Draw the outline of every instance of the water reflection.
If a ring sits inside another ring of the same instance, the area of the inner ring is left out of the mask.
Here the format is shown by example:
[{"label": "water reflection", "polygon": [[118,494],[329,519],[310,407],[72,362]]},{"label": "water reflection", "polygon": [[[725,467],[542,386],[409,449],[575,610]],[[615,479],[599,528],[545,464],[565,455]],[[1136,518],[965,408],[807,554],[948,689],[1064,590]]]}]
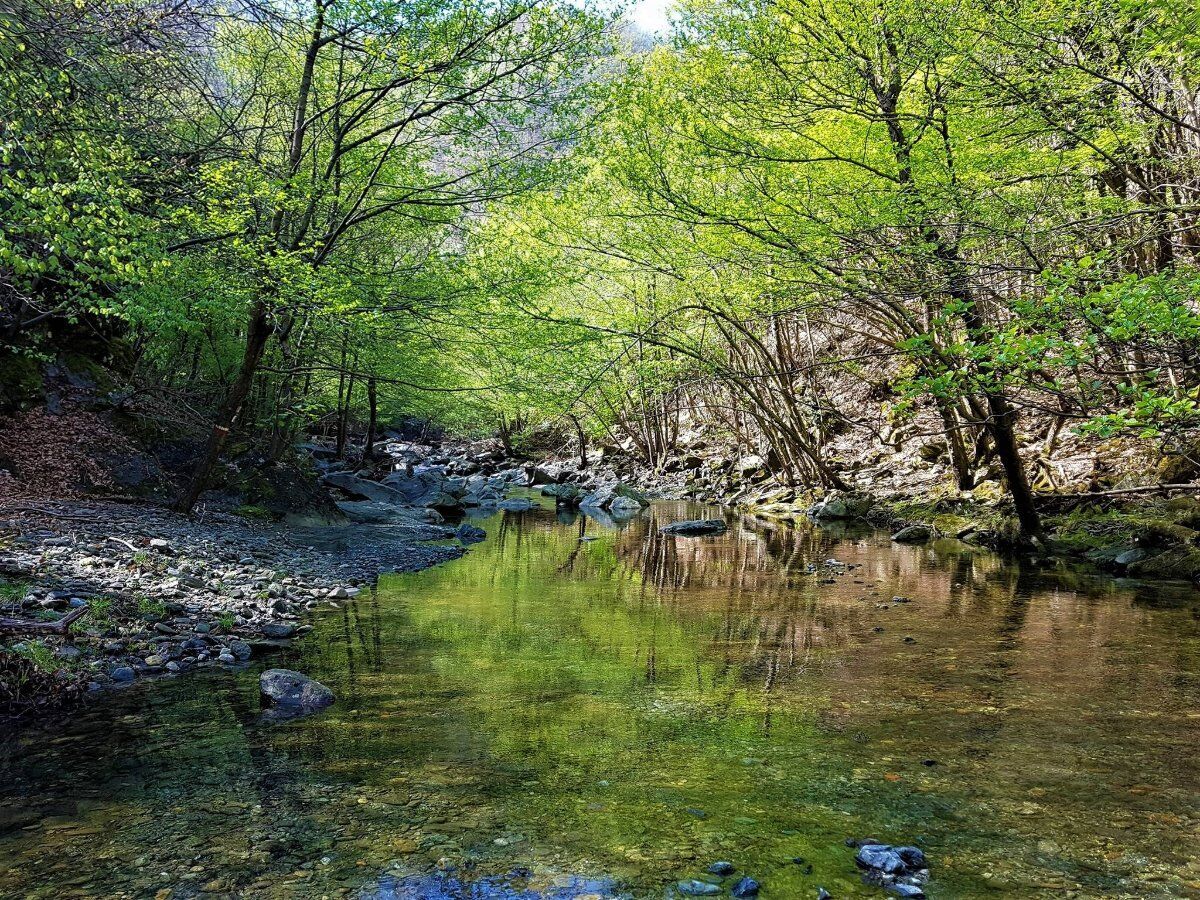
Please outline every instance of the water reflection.
[{"label": "water reflection", "polygon": [[129,692],[49,734],[26,733],[5,744],[0,795],[0,894],[16,896],[611,896],[653,896],[722,857],[764,883],[763,898],[811,897],[822,884],[839,897],[880,895],[857,878],[845,837],[919,842],[934,861],[929,896],[1189,896],[1200,890],[1197,739],[1200,735],[1200,627],[1193,593],[1133,587],[1058,566],[1019,566],[966,546],[898,547],[876,534],[787,528],[742,518],[724,536],[697,539],[660,535],[656,525],[706,511],[666,503],[624,526],[542,509],[485,520],[490,537],[463,559],[424,573],[385,579],[378,591],[317,617],[315,631],[283,661],[328,683],[339,700],[326,714],[274,727],[260,725],[254,672],[217,672]]}]

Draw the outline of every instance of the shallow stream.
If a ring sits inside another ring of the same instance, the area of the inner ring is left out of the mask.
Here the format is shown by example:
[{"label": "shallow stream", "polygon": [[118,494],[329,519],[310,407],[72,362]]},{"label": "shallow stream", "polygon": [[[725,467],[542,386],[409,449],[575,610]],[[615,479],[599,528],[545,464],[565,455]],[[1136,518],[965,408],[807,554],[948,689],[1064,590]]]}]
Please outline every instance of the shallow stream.
[{"label": "shallow stream", "polygon": [[[291,650],[242,671],[215,670],[131,688],[49,729],[27,730],[0,745],[0,895],[7,897],[348,897],[661,898],[720,859],[761,881],[763,900],[815,898],[820,885],[837,898],[887,896],[858,877],[847,837],[918,844],[931,858],[930,897],[1200,897],[1200,597],[1184,587],[1138,586],[1055,566],[1013,562],[960,544],[901,547],[880,534],[789,528],[742,520],[721,537],[666,537],[657,526],[706,511],[665,502],[624,527],[542,509],[481,520],[489,538],[461,559],[421,573],[383,578],[377,590],[314,617],[315,630]],[[324,713],[280,725],[261,723],[256,673],[270,664],[296,668],[330,685],[339,701]]]}]

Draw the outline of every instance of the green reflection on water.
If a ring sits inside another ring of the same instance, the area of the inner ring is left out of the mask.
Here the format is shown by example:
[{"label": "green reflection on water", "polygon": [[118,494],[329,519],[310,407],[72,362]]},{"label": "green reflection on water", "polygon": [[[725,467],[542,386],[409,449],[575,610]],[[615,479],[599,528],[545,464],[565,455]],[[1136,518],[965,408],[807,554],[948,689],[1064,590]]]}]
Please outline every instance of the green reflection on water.
[{"label": "green reflection on water", "polygon": [[[858,881],[845,837],[918,842],[934,860],[930,896],[1200,896],[1197,738],[1200,734],[1200,665],[1196,599],[1190,592],[1146,591],[1066,570],[1023,568],[959,546],[900,548],[875,535],[801,531],[749,524],[717,539],[663,538],[649,519],[618,530],[541,511],[484,521],[490,538],[463,559],[423,573],[385,578],[376,593],[317,617],[313,634],[281,661],[327,682],[340,700],[324,714],[276,727],[258,725],[255,672],[207,674],[133,690],[49,735],[28,733],[8,745],[0,803],[0,893],[33,896],[245,895],[316,896],[353,893],[392,866],[424,872],[440,864],[485,874],[527,865],[547,881],[562,873],[615,875],[635,896],[662,896],[664,886],[726,858],[764,883],[763,898],[813,897],[821,884],[838,897],[882,895]],[[698,511],[660,504],[652,515],[664,521]],[[830,557],[855,566],[839,575],[820,565]]]}]

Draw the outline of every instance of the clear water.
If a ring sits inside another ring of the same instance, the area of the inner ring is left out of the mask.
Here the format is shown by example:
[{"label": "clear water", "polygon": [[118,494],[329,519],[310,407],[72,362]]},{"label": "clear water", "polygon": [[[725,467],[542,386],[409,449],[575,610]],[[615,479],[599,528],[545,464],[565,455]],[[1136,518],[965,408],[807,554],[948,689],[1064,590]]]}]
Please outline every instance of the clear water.
[{"label": "clear water", "polygon": [[[207,673],[132,688],[48,730],[23,732],[0,746],[0,895],[16,897],[662,897],[721,858],[761,881],[763,898],[813,898],[822,885],[836,898],[884,896],[858,879],[846,837],[918,843],[932,859],[932,897],[1200,897],[1200,605],[1185,588],[1141,587],[1058,568],[1016,563],[958,545],[917,548],[892,545],[884,535],[790,529],[745,521],[720,538],[661,537],[656,525],[706,511],[663,503],[622,529],[541,510],[482,521],[490,536],[463,559],[423,573],[384,578],[376,592],[315,617],[315,631],[291,652],[262,663],[295,667],[329,684],[339,701],[324,713],[278,726],[259,722],[256,669]],[[822,566],[831,557],[855,567],[840,575]]]}]

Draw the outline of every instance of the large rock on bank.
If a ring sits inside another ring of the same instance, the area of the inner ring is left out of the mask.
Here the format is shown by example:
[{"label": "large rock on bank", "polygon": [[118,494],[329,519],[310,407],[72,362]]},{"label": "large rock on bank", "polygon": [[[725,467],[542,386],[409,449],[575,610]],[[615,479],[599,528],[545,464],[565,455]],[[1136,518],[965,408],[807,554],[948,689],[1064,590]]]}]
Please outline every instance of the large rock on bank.
[{"label": "large rock on bank", "polygon": [[810,518],[817,521],[826,520],[841,520],[861,518],[865,517],[870,510],[872,505],[870,498],[862,495],[836,492],[831,494],[809,507],[807,512]]}]

